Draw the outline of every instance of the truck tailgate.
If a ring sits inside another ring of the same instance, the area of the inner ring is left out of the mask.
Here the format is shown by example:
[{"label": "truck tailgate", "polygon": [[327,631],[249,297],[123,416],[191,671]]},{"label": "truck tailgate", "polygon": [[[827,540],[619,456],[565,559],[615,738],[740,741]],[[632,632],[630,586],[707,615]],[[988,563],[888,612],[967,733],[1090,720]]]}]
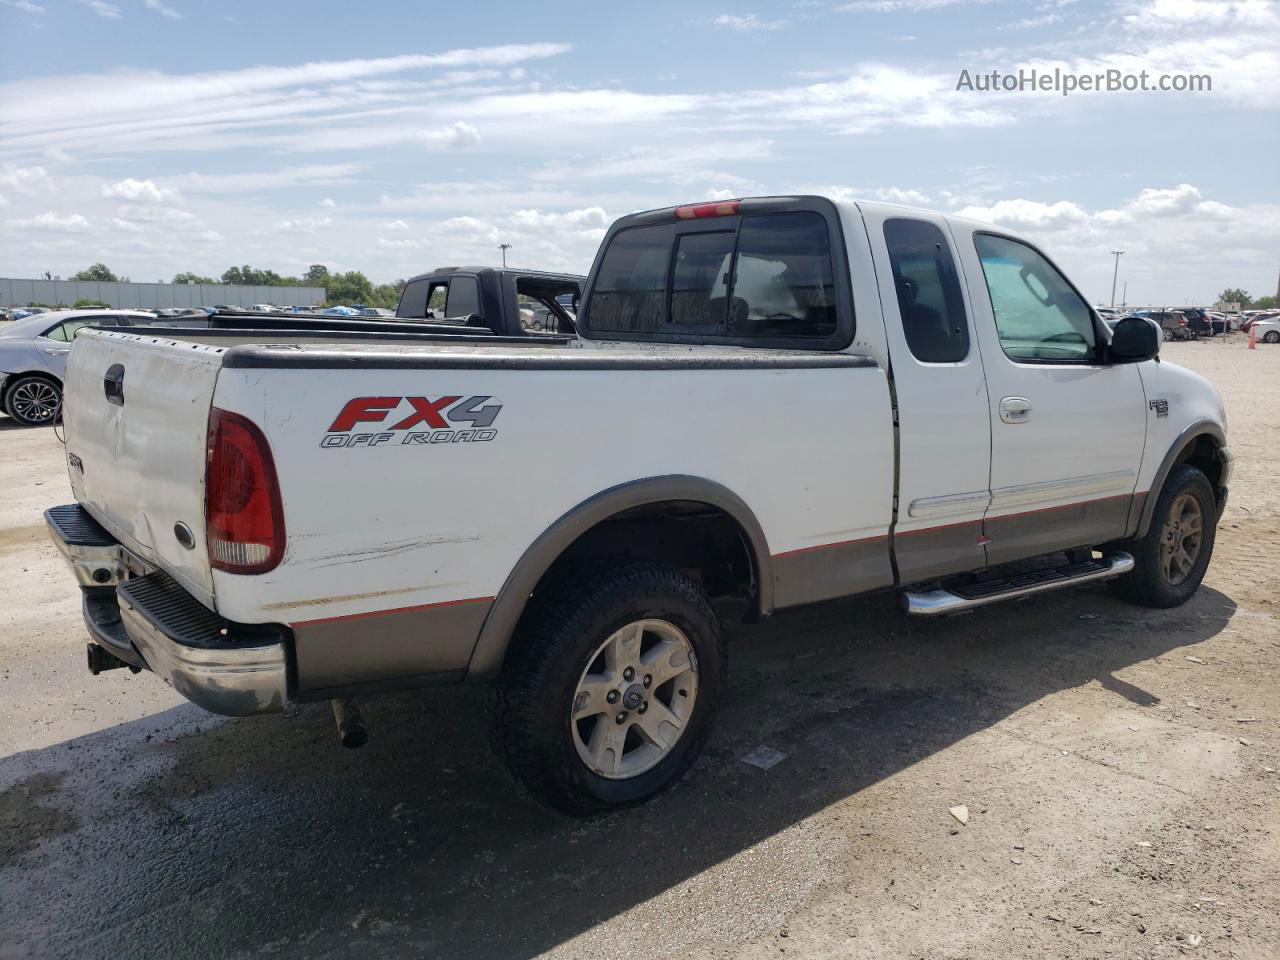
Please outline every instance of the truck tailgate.
[{"label": "truck tailgate", "polygon": [[[166,570],[205,603],[212,606],[212,576],[205,542],[204,491],[208,419],[223,348],[102,330],[84,330],[76,337],[67,368],[64,417],[70,478],[75,498],[118,539],[141,558]],[[179,539],[182,524],[191,532],[186,546]]]}]

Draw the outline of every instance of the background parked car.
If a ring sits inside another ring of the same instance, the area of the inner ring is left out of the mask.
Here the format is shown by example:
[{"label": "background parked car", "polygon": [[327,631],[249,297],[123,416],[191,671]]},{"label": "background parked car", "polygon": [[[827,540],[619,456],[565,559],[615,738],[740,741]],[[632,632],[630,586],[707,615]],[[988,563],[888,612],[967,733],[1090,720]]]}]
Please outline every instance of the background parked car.
[{"label": "background parked car", "polygon": [[1257,340],[1272,344],[1280,342],[1280,317],[1272,317],[1272,318],[1254,321],[1253,326]]},{"label": "background parked car", "polygon": [[1187,318],[1187,326],[1196,337],[1203,336],[1210,337],[1214,335],[1215,331],[1207,311],[1199,308],[1183,308],[1179,311]]},{"label": "background parked car", "polygon": [[6,325],[0,332],[0,403],[7,414],[20,424],[31,426],[50,424],[56,420],[61,410],[63,382],[67,358],[75,332],[83,326],[128,326],[154,323],[157,318],[149,312],[114,310],[108,311],[82,309],[41,313]]},{"label": "background parked car", "polygon": [[1195,334],[1189,327],[1185,314],[1180,311],[1159,310],[1142,311],[1139,315],[1152,320],[1162,327],[1164,341],[1193,339]]}]

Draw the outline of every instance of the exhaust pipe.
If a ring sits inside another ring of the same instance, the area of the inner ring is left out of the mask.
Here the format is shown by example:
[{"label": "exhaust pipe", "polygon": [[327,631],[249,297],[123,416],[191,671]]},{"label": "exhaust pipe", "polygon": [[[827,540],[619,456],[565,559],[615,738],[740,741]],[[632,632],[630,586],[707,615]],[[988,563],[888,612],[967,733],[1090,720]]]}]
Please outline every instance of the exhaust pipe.
[{"label": "exhaust pipe", "polygon": [[367,744],[369,738],[366,724],[354,700],[349,698],[331,700],[332,707],[341,744],[348,749],[357,749]]}]

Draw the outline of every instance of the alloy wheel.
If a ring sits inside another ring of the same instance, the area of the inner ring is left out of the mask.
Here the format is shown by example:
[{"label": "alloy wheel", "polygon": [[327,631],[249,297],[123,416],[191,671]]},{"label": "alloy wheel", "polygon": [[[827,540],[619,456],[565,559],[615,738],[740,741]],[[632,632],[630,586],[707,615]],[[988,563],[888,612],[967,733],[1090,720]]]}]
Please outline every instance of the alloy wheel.
[{"label": "alloy wheel", "polygon": [[641,775],[662,761],[680,740],[692,716],[698,692],[697,656],[687,636],[675,625],[659,618],[633,621],[610,635],[593,653],[577,684],[570,715],[571,735],[580,760],[596,774],[609,779],[625,779]]}]

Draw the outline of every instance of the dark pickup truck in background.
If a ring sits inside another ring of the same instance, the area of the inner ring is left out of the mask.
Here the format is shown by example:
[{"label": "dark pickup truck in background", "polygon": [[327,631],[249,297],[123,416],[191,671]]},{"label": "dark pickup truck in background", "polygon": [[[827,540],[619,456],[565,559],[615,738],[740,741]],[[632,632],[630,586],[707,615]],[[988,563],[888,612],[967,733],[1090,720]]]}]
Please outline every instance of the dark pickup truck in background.
[{"label": "dark pickup truck in background", "polygon": [[575,320],[585,277],[578,275],[492,267],[444,267],[416,277],[407,283],[396,311],[397,319],[488,329],[495,334],[514,337],[551,334],[572,334],[576,332]]}]

